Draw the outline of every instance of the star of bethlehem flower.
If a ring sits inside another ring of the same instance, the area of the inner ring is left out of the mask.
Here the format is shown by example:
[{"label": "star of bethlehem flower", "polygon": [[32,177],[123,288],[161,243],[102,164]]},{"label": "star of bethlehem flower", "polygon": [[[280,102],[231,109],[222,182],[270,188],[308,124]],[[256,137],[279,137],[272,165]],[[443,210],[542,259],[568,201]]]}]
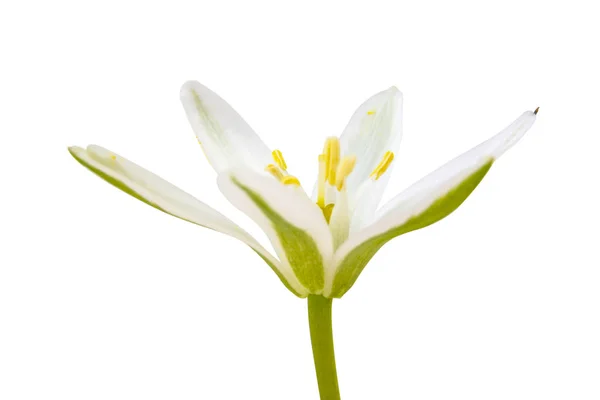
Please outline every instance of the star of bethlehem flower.
[{"label": "star of bethlehem flower", "polygon": [[80,163],[105,180],[138,199],[164,212],[204,227],[218,231],[240,240],[252,248],[272,269],[288,289],[298,296],[320,295],[327,298],[340,298],[350,289],[368,262],[383,245],[395,237],[437,222],[455,210],[473,191],[497,159],[523,136],[535,121],[537,111],[527,111],[501,132],[456,158],[412,185],[380,208],[379,204],[389,179],[402,134],[402,94],[394,87],[372,96],[357,109],[340,137],[328,137],[321,153],[314,157],[319,167],[318,177],[310,194],[306,191],[287,164],[281,151],[269,149],[240,116],[219,96],[198,82],[188,82],[181,88],[181,99],[191,125],[208,160],[218,175],[218,187],[228,200],[262,228],[271,242],[276,254],[271,254],[256,240],[232,221],[204,203],[152,173],[109,150],[91,144],[88,148],[70,147],[69,151]]}]

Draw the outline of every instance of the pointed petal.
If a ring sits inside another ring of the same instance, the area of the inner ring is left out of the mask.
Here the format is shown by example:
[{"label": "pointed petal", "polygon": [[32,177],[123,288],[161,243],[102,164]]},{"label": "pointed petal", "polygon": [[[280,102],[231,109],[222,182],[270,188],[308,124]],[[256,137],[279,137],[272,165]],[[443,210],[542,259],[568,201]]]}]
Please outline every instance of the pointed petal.
[{"label": "pointed petal", "polygon": [[367,180],[382,158],[387,151],[397,152],[402,134],[402,108],[403,100],[402,93],[394,86],[373,96],[363,103],[355,112],[340,138],[342,156],[356,155],[356,163],[354,170],[347,180],[347,186],[350,199],[354,197],[361,184]]},{"label": "pointed petal", "polygon": [[277,181],[249,170],[237,169],[220,175],[218,181],[220,189],[232,204],[252,218],[266,233],[273,245],[281,261],[282,269],[290,268],[303,286],[309,289],[310,293],[319,294],[323,290],[325,271],[330,266],[333,255],[333,248],[331,234],[321,210],[312,202],[300,187],[292,185],[284,185]]},{"label": "pointed petal", "polygon": [[258,170],[263,170],[268,164],[273,162],[270,150],[252,129],[232,107],[223,99],[206,87],[195,81],[189,81],[184,84],[180,92],[180,96],[189,121],[210,163],[218,173],[230,168],[241,165],[249,165]]},{"label": "pointed petal", "polygon": [[274,257],[246,232],[220,213],[197,199],[161,178],[113,152],[98,146],[92,145],[85,149],[78,147],[70,147],[69,152],[78,162],[103,179],[116,187],[147,204],[166,213],[201,226],[226,234],[244,242],[254,250],[275,272],[286,286],[295,294],[304,298],[308,293],[293,276],[285,276],[280,269],[280,262]]},{"label": "pointed petal", "polygon": [[383,207],[376,222],[362,231],[352,236],[336,251],[335,258],[336,271],[332,291],[325,294],[340,298],[354,283],[356,279],[371,258],[383,245],[396,236],[425,227],[442,219],[459,207],[481,181],[495,160],[519,140],[533,124],[536,118],[534,112],[526,112],[513,123],[497,135],[453,160],[416,183],[390,201],[387,205]]}]

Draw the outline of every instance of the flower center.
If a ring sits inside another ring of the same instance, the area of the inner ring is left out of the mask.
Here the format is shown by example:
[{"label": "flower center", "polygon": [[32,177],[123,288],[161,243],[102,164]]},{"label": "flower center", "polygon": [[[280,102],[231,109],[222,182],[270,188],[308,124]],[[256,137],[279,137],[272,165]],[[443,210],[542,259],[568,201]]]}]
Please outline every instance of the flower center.
[{"label": "flower center", "polygon": [[[318,155],[319,171],[317,186],[317,199],[316,203],[320,208],[329,224],[336,202],[339,198],[340,193],[345,190],[346,180],[353,171],[357,161],[356,156],[352,155],[340,157],[340,140],[336,137],[330,137],[326,139],[322,154]],[[269,173],[284,185],[293,185],[299,187],[300,183],[297,177],[290,175],[287,170],[287,165],[281,151],[275,149],[272,153],[274,163],[266,166],[265,171]],[[388,150],[383,156],[380,162],[370,174],[370,178],[374,181],[378,180],[388,170],[394,159],[394,153]]]},{"label": "flower center", "polygon": [[356,157],[352,155],[340,158],[340,143],[338,137],[331,137],[326,139],[323,151],[318,157],[319,163],[319,173],[317,187],[317,204],[322,210],[328,222],[331,216],[337,195],[336,191],[338,192],[343,190],[347,178],[353,170],[356,163]]}]

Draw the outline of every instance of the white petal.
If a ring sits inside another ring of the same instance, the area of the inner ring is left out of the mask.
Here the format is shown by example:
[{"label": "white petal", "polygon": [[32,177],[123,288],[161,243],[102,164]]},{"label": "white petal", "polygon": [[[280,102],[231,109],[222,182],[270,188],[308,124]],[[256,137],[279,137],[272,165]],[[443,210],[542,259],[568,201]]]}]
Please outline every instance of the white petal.
[{"label": "white petal", "polygon": [[[338,193],[337,200],[331,214],[329,221],[329,227],[333,241],[334,250],[347,240],[350,232],[350,221],[348,198],[347,191],[344,189]],[[333,282],[335,271],[335,269],[330,267],[326,271],[325,280],[324,293],[330,292]]]},{"label": "white petal", "polygon": [[320,209],[312,202],[301,188],[291,185],[284,185],[270,177],[264,176],[247,169],[237,169],[220,175],[218,181],[220,189],[232,204],[252,218],[267,234],[281,261],[282,269],[289,268],[296,276],[302,285],[308,288],[311,293],[318,294],[323,290],[325,271],[330,267],[333,254],[332,238],[326,221]]},{"label": "white petal", "polygon": [[352,199],[362,183],[366,181],[377,166],[387,151],[396,152],[399,146],[402,134],[402,108],[403,100],[402,93],[394,86],[371,97],[358,108],[352,117],[340,138],[342,156],[355,155],[357,158],[354,170],[347,180],[347,186],[350,199]]},{"label": "white petal", "polygon": [[348,200],[347,191],[344,189],[338,193],[338,197],[330,217],[329,226],[333,238],[334,248],[335,249],[340,246],[343,242],[347,240],[350,230],[350,220]]},{"label": "white petal", "polygon": [[189,121],[210,163],[218,173],[233,167],[241,165],[249,165],[258,170],[263,170],[268,163],[273,163],[270,150],[235,110],[223,99],[206,87],[195,81],[189,81],[183,85],[180,93],[181,99]]},{"label": "white petal", "polygon": [[367,179],[359,188],[356,192],[354,202],[351,206],[351,221],[350,232],[355,233],[374,222],[375,216],[380,202],[389,181],[393,167],[393,163],[384,174],[378,179]]},{"label": "white petal", "polygon": [[434,201],[468,176],[480,168],[491,159],[495,161],[506,151],[516,143],[531,127],[535,121],[536,116],[533,112],[529,111],[524,113],[516,120],[498,134],[456,158],[420,180],[388,202],[377,214],[379,219],[392,212],[399,212],[407,218],[412,215],[416,215],[425,209]]},{"label": "white petal", "polygon": [[283,278],[280,268],[280,262],[274,257],[246,232],[217,211],[161,178],[117,154],[99,146],[91,145],[85,149],[77,147],[70,147],[69,151],[78,162],[111,184],[142,201],[166,213],[201,226],[226,234],[240,240],[249,246],[267,262],[288,288],[301,297],[306,296],[307,292],[293,276]]},{"label": "white petal", "polygon": [[378,218],[375,223],[350,237],[335,253],[336,277],[332,291],[335,297],[340,296],[348,290],[369,260],[381,246],[394,237],[429,225],[447,216],[460,205],[478,184],[494,161],[520,139],[534,123],[536,118],[534,112],[526,112],[513,123],[498,134],[448,163],[414,184],[389,202],[378,214]]}]

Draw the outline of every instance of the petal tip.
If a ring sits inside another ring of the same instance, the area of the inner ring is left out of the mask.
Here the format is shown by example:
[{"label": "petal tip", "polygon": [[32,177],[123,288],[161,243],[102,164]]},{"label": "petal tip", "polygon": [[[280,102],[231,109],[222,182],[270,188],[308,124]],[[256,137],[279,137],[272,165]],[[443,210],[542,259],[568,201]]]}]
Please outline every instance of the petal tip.
[{"label": "petal tip", "polygon": [[180,96],[182,99],[185,98],[189,95],[191,91],[197,91],[199,87],[203,87],[202,86],[198,81],[192,80],[187,80],[182,86],[180,90]]},{"label": "petal tip", "polygon": [[86,151],[85,149],[78,146],[70,146],[67,148],[69,152],[73,157],[77,158],[83,153]]},{"label": "petal tip", "polygon": [[108,152],[108,150],[100,146],[93,144],[91,144],[86,147],[86,151],[95,153]]},{"label": "petal tip", "polygon": [[395,86],[391,86],[387,91],[388,93],[394,96],[399,97],[401,98],[403,95],[403,93]]}]

